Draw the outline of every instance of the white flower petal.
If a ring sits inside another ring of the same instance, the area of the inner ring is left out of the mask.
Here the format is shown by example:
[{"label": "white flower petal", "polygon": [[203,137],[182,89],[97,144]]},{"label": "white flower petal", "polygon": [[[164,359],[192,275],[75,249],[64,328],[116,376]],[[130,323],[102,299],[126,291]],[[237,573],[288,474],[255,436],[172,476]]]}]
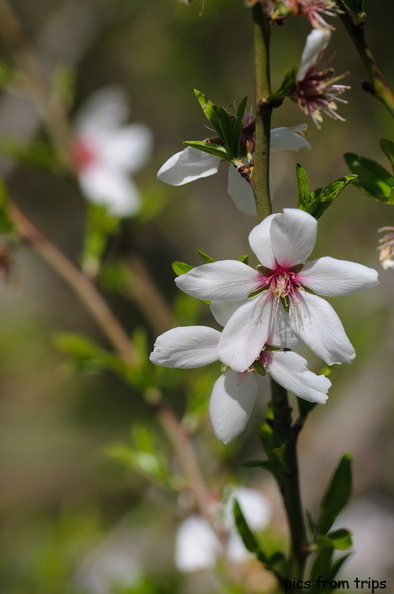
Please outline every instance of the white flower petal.
[{"label": "white flower petal", "polygon": [[290,267],[305,261],[312,251],[316,241],[317,231],[317,222],[315,218],[306,212],[299,209],[284,209],[283,213],[273,215],[270,232],[272,250],[276,260],[282,267]]},{"label": "white flower petal", "polygon": [[327,46],[330,40],[331,32],[326,29],[313,29],[311,33],[307,37],[305,45],[302,54],[300,67],[297,74],[297,80],[302,80],[310,67],[316,63],[321,53]]},{"label": "white flower petal", "polygon": [[316,402],[322,404],[327,400],[327,392],[331,385],[330,381],[326,376],[313,374],[307,367],[308,362],[301,356],[293,352],[273,352],[268,353],[270,360],[268,367],[269,372],[273,379],[287,390],[302,398],[311,402]]},{"label": "white flower petal", "polygon": [[158,179],[168,184],[175,186],[183,185],[198,179],[210,176],[217,173],[221,160],[220,158],[205,152],[187,146],[187,148],[175,154],[166,161],[159,170],[157,174]]},{"label": "white flower petal", "polygon": [[339,317],[329,303],[317,296],[304,292],[299,291],[299,298],[296,310],[290,313],[289,318],[293,331],[304,341],[306,345],[329,365],[345,363],[349,363],[355,358],[355,351],[348,338]]},{"label": "white flower petal", "polygon": [[233,301],[246,299],[250,293],[256,290],[261,285],[261,279],[259,273],[242,262],[234,260],[225,260],[199,266],[176,278],[175,282],[180,289],[186,293],[200,299]]},{"label": "white flower petal", "polygon": [[202,569],[211,568],[215,566],[217,558],[221,551],[221,545],[214,531],[205,519],[196,515],[185,520],[180,526],[176,534],[175,547],[175,564],[178,570],[185,572],[190,572]]},{"label": "white flower petal", "polygon": [[154,345],[154,349],[150,356],[150,361],[157,365],[184,369],[193,368],[204,366],[218,360],[217,346],[220,336],[220,332],[211,328],[203,326],[187,326],[172,329],[164,333],[157,338]]},{"label": "white flower petal", "polygon": [[249,243],[253,251],[261,264],[270,269],[275,268],[275,258],[272,250],[271,241],[271,234],[270,234],[272,222],[277,215],[273,214],[266,217],[263,221],[253,228],[249,235]]},{"label": "white flower petal", "polygon": [[257,215],[256,205],[252,189],[249,183],[241,176],[233,165],[229,165],[228,184],[228,194],[230,195],[238,209],[245,214],[253,216]]},{"label": "white flower petal", "polygon": [[259,297],[255,297],[239,307],[230,319],[223,330],[220,338],[218,347],[219,359],[226,365],[237,371],[242,372],[248,369],[254,362],[260,354],[270,335],[272,330],[273,310],[273,300],[268,300],[264,303],[264,298]]},{"label": "white flower petal", "polygon": [[346,295],[365,290],[378,285],[378,274],[376,270],[357,263],[336,259],[329,257],[323,257],[307,263],[298,275],[298,278],[302,284],[320,295],[331,296]]},{"label": "white flower petal", "polygon": [[307,124],[303,124],[291,128],[285,127],[279,127],[271,130],[270,139],[270,150],[274,152],[285,150],[298,151],[303,148],[311,149],[311,145],[306,139],[304,134],[307,129]]},{"label": "white flower petal", "polygon": [[100,160],[109,168],[122,169],[132,173],[140,169],[147,160],[151,152],[152,146],[152,134],[149,128],[142,124],[131,124],[107,134],[105,138],[97,138],[96,145],[96,151]]},{"label": "white flower petal", "polygon": [[256,530],[263,530],[269,523],[272,516],[272,511],[271,506],[267,498],[257,490],[244,487],[235,487],[231,492],[223,507],[223,517],[224,523],[227,529],[235,528],[233,510],[234,500],[236,499],[247,522],[251,529]]},{"label": "white flower petal", "polygon": [[127,97],[124,91],[119,87],[107,87],[97,91],[87,100],[79,111],[75,120],[75,127],[77,135],[88,136],[96,134],[106,130],[111,131],[118,127],[127,119],[129,112]]},{"label": "white flower petal", "polygon": [[242,376],[228,368],[219,378],[214,385],[210,401],[209,408],[212,425],[216,436],[220,440],[225,443],[229,443],[245,429],[255,403],[258,390],[257,381],[254,373],[248,373]]},{"label": "white flower petal", "polygon": [[78,176],[82,191],[91,202],[98,204],[105,204],[113,215],[121,217],[129,216],[135,213],[139,208],[141,199],[138,189],[130,178],[122,172],[111,170],[94,165],[80,171]]}]

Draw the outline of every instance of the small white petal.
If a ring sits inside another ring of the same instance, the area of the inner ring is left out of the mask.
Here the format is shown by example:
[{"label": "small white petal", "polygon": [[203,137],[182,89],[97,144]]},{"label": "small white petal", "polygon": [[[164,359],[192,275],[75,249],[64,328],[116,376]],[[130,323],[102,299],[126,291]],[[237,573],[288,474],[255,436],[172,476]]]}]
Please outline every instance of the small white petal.
[{"label": "small white petal", "polygon": [[183,185],[198,179],[210,176],[217,173],[221,160],[220,158],[208,153],[187,146],[187,148],[175,154],[166,161],[159,170],[157,174],[158,179],[168,184],[175,186]]},{"label": "small white petal", "polygon": [[132,180],[125,173],[93,165],[80,171],[78,176],[82,191],[89,200],[94,203],[106,205],[110,213],[116,216],[123,217],[132,215],[139,209],[141,199],[139,192]]},{"label": "small white petal", "polygon": [[285,150],[298,151],[303,148],[311,149],[311,145],[306,139],[303,133],[307,128],[306,123],[292,128],[284,127],[275,128],[271,130],[270,139],[270,150],[274,152]]},{"label": "small white petal", "polygon": [[215,533],[207,521],[196,515],[189,518],[182,523],[177,531],[175,543],[175,564],[178,570],[185,572],[191,572],[203,569],[211,568],[215,566],[217,558],[221,551],[221,545]]},{"label": "small white petal", "polygon": [[308,36],[302,54],[300,67],[297,74],[297,80],[302,80],[310,67],[316,63],[321,53],[327,46],[330,40],[331,32],[326,29],[313,29],[311,33]]},{"label": "small white petal", "polygon": [[124,91],[119,87],[107,87],[97,91],[87,100],[79,111],[75,120],[75,127],[77,135],[88,136],[105,131],[111,131],[118,127],[127,119],[129,112],[127,97]]},{"label": "small white petal", "polygon": [[240,261],[232,260],[218,261],[220,262],[209,263],[195,268],[186,273],[177,277],[174,281],[180,289],[186,293],[200,299],[209,300],[218,300],[233,301],[246,299],[248,295],[257,289],[261,283],[261,278],[258,272]]},{"label": "small white petal", "polygon": [[376,270],[357,263],[336,259],[329,257],[323,257],[314,261],[308,262],[299,273],[298,278],[302,284],[320,295],[330,296],[347,295],[368,289],[378,284],[378,274]]},{"label": "small white petal", "polygon": [[131,124],[107,134],[105,138],[98,138],[96,144],[96,152],[106,167],[121,169],[132,173],[140,169],[147,160],[151,152],[152,146],[152,134],[149,128],[142,124]]},{"label": "small white petal", "polygon": [[264,301],[263,297],[256,297],[249,300],[243,305],[239,307],[230,319],[223,330],[220,338],[218,347],[219,359],[224,363],[236,371],[242,372],[248,369],[258,357],[263,349],[272,331],[273,309],[273,300]]},{"label": "small white petal", "polygon": [[248,373],[242,376],[228,368],[219,378],[214,385],[210,401],[209,408],[212,425],[216,436],[220,440],[225,443],[229,443],[243,431],[247,424],[254,406],[258,390],[257,380],[254,373]]},{"label": "small white petal", "polygon": [[249,183],[241,176],[233,165],[229,165],[228,184],[228,194],[230,195],[238,209],[245,214],[253,216],[257,215],[256,205],[252,189]]},{"label": "small white petal", "polygon": [[322,404],[326,402],[327,398],[327,392],[331,385],[330,381],[326,376],[313,374],[307,367],[308,362],[301,356],[293,352],[277,352],[273,351],[268,354],[270,361],[268,365],[269,372],[273,379],[287,390],[302,398],[311,402],[316,402]]},{"label": "small white petal", "polygon": [[312,251],[316,241],[317,231],[317,222],[315,218],[306,212],[299,209],[284,209],[283,213],[273,215],[270,232],[272,250],[276,260],[281,266],[290,267],[305,262]]},{"label": "small white petal", "polygon": [[317,296],[304,292],[298,291],[299,298],[296,306],[297,310],[290,312],[289,318],[293,331],[304,341],[306,345],[329,365],[345,363],[349,363],[355,358],[355,351],[348,338],[339,317],[329,303]]},{"label": "small white petal", "polygon": [[172,329],[164,333],[157,338],[154,345],[154,349],[150,356],[150,361],[157,365],[176,368],[186,369],[199,367],[207,365],[218,360],[217,346],[220,336],[220,332],[211,328],[203,326],[186,326]]}]

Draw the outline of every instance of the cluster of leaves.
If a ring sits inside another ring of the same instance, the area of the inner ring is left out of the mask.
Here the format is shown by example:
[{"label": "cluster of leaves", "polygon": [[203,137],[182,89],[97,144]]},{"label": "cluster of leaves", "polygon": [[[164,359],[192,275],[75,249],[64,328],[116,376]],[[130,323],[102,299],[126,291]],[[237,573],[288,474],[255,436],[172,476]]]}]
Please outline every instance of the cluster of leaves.
[{"label": "cluster of leaves", "polygon": [[333,181],[327,186],[310,191],[309,182],[305,169],[301,165],[297,164],[298,203],[298,208],[306,211],[317,219],[320,218],[325,211],[336,199],[343,190],[357,179],[357,174],[348,175]]},{"label": "cluster of leaves", "polygon": [[218,135],[218,139],[199,141],[185,141],[185,144],[196,149],[206,152],[227,161],[232,161],[240,156],[241,148],[241,139],[247,98],[245,97],[238,106],[236,115],[229,113],[221,106],[215,104],[206,97],[202,92],[195,90],[195,94],[198,100],[204,114]]}]

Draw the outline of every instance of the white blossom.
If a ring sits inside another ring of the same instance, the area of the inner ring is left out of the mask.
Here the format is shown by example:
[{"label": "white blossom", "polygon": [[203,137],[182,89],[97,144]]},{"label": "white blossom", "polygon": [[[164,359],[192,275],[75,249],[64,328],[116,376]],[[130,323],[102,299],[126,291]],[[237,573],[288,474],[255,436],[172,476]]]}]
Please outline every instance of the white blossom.
[{"label": "white blossom", "polygon": [[[251,415],[257,397],[259,385],[259,374],[247,366],[241,372],[228,368],[220,376],[213,386],[209,406],[211,421],[216,437],[225,443],[229,443],[245,429]],[[156,341],[149,360],[158,365],[185,369],[203,366],[219,360],[218,347],[221,335],[219,331],[203,326],[187,326],[172,329],[159,336]],[[298,396],[312,402],[325,403],[331,382],[325,376],[315,374],[308,370],[306,360],[295,352],[271,350],[264,345],[255,360],[275,381]],[[222,320],[227,317],[229,312],[220,311],[220,304],[216,304],[212,311]]]},{"label": "white blossom", "polygon": [[285,209],[283,213],[271,215],[253,229],[249,236],[250,245],[260,262],[256,270],[239,261],[227,260],[202,265],[177,278],[176,283],[184,292],[204,300],[239,302],[238,306],[226,324],[218,342],[218,356],[221,361],[235,371],[241,372],[249,368],[258,357],[267,343],[276,346],[293,348],[295,338],[303,342],[329,365],[353,361],[355,353],[341,322],[331,305],[317,295],[330,296],[347,295],[373,287],[378,283],[376,270],[356,263],[325,257],[305,263],[315,244],[317,232],[317,221],[306,212],[296,209]]},{"label": "white blossom", "polygon": [[82,191],[88,200],[94,203],[106,205],[110,213],[119,217],[130,216],[138,210],[141,200],[139,191],[130,176],[142,167],[150,155],[152,144],[152,134],[148,127],[142,124],[126,124],[128,113],[128,107],[125,94],[120,88],[110,87],[96,92],[86,103],[75,120],[75,143],[73,147],[73,161]]}]

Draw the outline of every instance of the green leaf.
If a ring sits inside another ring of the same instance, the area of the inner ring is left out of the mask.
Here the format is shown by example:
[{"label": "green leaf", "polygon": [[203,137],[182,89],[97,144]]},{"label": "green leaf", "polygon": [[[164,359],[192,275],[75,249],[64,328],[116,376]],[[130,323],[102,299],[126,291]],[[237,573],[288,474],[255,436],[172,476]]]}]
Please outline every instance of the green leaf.
[{"label": "green leaf", "polygon": [[387,203],[394,204],[394,193],[391,192],[394,188],[394,176],[389,173],[385,168],[375,161],[358,155],[354,153],[347,153],[343,156],[349,168],[353,173],[358,175],[356,185],[362,189],[366,194],[376,199]]},{"label": "green leaf", "polygon": [[194,267],[190,265],[180,261],[174,261],[172,264],[172,268],[176,275],[179,276],[188,272]]},{"label": "green leaf", "polygon": [[342,0],[343,3],[346,8],[350,11],[356,14],[363,13],[365,10],[365,0]]},{"label": "green leaf", "polygon": [[305,171],[299,164],[297,166],[298,197],[299,195],[298,207],[312,215],[317,219],[320,218],[325,211],[335,200],[338,196],[347,186],[355,181],[358,175],[348,175],[333,181],[327,187],[319,188],[311,192],[309,190],[309,182]]},{"label": "green leaf", "polygon": [[261,562],[266,564],[268,562],[268,558],[261,548],[256,538],[250,529],[243,514],[239,504],[237,500],[234,501],[233,511],[237,529],[247,550],[255,555]]},{"label": "green leaf", "polygon": [[191,147],[213,155],[223,160],[227,161],[231,161],[232,157],[228,153],[225,147],[218,144],[212,143],[208,141],[184,141],[183,145],[184,144]]},{"label": "green leaf", "polygon": [[329,533],[325,536],[320,536],[318,539],[318,543],[327,544],[331,545],[334,549],[343,550],[349,549],[352,545],[352,536],[351,532],[346,529],[339,529]]},{"label": "green leaf", "polygon": [[233,153],[237,158],[240,154],[240,148],[242,135],[243,125],[247,100],[246,96],[240,103],[238,107],[236,117],[233,123]]},{"label": "green leaf", "polygon": [[394,143],[391,141],[387,139],[381,139],[380,142],[380,146],[382,150],[390,162],[393,170],[394,172]]},{"label": "green leaf", "polygon": [[332,546],[326,545],[328,546],[321,546],[318,551],[313,563],[310,574],[311,582],[315,583],[319,576],[324,576],[326,580],[330,572],[331,566],[331,561],[334,550]]},{"label": "green leaf", "polygon": [[202,260],[205,264],[215,262],[215,260],[211,257],[203,250],[201,248],[197,248],[199,249],[197,250]]},{"label": "green leaf", "polygon": [[309,190],[309,181],[305,169],[299,164],[297,164],[296,167],[297,182],[298,190],[298,207],[306,211],[306,208],[309,204],[310,191]]},{"label": "green leaf", "polygon": [[352,485],[351,460],[350,454],[344,454],[334,473],[322,500],[318,522],[319,530],[321,534],[326,534],[331,527],[336,518],[348,502],[351,493]]},{"label": "green leaf", "polygon": [[248,264],[249,258],[249,256],[247,255],[241,255],[240,257],[239,255],[238,261],[239,261],[245,264]]}]

